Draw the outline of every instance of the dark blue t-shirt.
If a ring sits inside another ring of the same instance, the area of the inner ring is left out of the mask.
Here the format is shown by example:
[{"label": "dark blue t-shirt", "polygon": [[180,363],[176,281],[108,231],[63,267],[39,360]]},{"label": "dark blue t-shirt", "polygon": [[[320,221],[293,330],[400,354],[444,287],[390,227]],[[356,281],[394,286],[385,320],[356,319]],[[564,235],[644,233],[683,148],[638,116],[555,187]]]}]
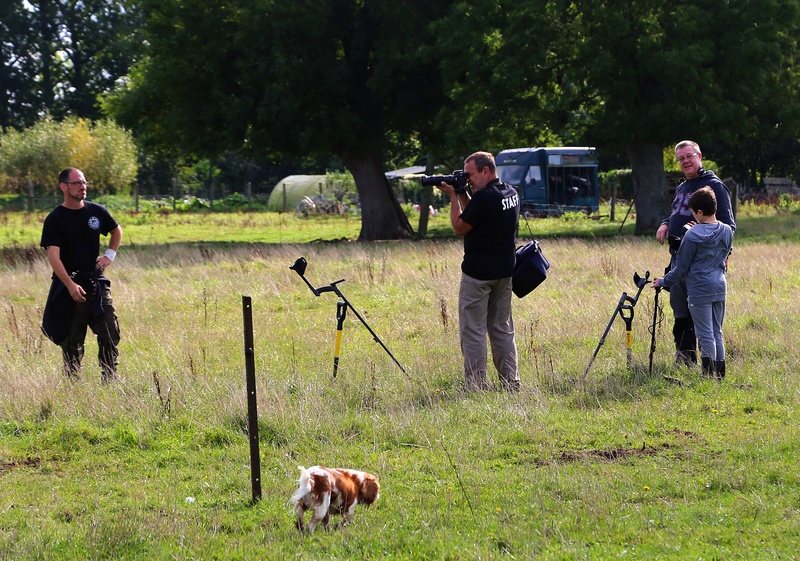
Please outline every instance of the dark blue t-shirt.
[{"label": "dark blue t-shirt", "polygon": [[701,168],[697,177],[683,181],[676,189],[672,204],[672,212],[669,218],[663,220],[662,224],[669,224],[668,236],[683,237],[686,232],[684,226],[694,219],[688,205],[688,201],[692,194],[703,187],[710,187],[715,194],[717,205],[716,219],[728,225],[735,231],[736,225],[732,209],[731,196],[728,188],[712,171]]},{"label": "dark blue t-shirt", "polygon": [[105,236],[115,229],[118,225],[106,208],[96,203],[85,201],[83,208],[75,210],[69,209],[60,204],[45,218],[40,245],[46,249],[50,246],[56,246],[60,248],[60,258],[68,273],[79,271],[94,271],[96,267],[96,261],[100,247],[99,239],[101,234]]},{"label": "dark blue t-shirt", "polygon": [[515,188],[496,179],[489,183],[485,188],[475,192],[472,198],[460,216],[463,221],[471,225],[472,229],[464,236],[464,256],[461,268],[466,275],[481,280],[491,280],[513,276],[514,271],[516,234],[519,214],[519,196]]}]

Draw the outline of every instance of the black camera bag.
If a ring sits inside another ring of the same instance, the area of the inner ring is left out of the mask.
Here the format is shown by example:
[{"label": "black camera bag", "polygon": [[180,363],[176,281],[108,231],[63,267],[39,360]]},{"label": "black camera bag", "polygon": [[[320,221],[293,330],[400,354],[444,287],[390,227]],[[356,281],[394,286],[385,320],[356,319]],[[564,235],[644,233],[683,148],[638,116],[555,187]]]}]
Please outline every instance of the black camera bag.
[{"label": "black camera bag", "polygon": [[515,295],[520,298],[524,297],[542,283],[546,278],[550,264],[543,254],[538,241],[534,239],[527,244],[516,249],[516,262],[512,280],[512,289]]}]

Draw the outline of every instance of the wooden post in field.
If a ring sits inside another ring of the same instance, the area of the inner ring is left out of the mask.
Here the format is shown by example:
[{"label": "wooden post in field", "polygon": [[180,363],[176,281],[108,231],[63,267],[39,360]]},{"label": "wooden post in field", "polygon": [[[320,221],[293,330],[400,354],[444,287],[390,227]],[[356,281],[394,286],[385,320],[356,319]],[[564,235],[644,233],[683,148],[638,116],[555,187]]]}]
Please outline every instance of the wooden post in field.
[{"label": "wooden post in field", "polygon": [[254,353],[252,311],[251,297],[247,296],[242,297],[244,325],[244,334],[248,412],[248,429],[250,448],[250,458],[252,493],[252,499],[255,503],[261,499],[261,488],[259,442],[258,437],[258,421],[256,391]]},{"label": "wooden post in field", "polygon": [[612,181],[611,184],[611,193],[610,216],[610,222],[615,222],[615,210],[617,198],[617,185],[619,180],[617,175]]}]

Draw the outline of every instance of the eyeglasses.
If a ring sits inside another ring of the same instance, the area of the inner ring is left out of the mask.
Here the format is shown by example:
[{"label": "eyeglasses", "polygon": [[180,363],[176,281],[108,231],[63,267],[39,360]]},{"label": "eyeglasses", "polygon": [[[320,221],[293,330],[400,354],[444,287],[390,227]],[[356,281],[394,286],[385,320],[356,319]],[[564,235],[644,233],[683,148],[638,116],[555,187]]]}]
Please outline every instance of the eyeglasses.
[{"label": "eyeglasses", "polygon": [[63,183],[70,185],[75,185],[88,186],[92,183],[84,180],[81,180],[77,181],[64,181]]},{"label": "eyeglasses", "polygon": [[690,153],[683,156],[677,158],[677,162],[681,163],[688,159],[692,159],[698,155],[697,153]]}]

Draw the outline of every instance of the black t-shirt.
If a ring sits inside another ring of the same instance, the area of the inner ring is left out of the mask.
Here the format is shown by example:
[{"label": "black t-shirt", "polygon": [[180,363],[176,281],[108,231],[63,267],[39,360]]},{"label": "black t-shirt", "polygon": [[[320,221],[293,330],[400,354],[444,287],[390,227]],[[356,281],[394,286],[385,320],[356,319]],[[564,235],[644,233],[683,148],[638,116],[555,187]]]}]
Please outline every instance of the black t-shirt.
[{"label": "black t-shirt", "polygon": [[45,248],[56,246],[60,248],[60,258],[68,273],[79,271],[93,271],[96,267],[96,262],[100,246],[99,239],[101,234],[105,236],[115,229],[118,225],[106,208],[96,203],[85,201],[83,208],[75,210],[69,209],[60,204],[45,218],[40,245]]},{"label": "black t-shirt", "polygon": [[464,257],[461,268],[464,273],[479,280],[491,280],[513,276],[515,262],[515,249],[517,225],[519,214],[519,196],[515,188],[496,179],[489,183],[485,188],[475,192],[471,200],[460,216],[463,221],[471,225],[472,229],[464,236]]}]

